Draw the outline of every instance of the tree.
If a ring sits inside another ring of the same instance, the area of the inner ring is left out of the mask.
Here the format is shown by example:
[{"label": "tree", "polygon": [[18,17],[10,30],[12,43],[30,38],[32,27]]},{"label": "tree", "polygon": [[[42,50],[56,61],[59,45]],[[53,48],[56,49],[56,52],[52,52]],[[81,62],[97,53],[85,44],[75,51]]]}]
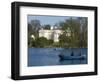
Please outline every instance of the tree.
[{"label": "tree", "polygon": [[41,27],[40,21],[38,20],[31,20],[30,25],[31,23],[32,28],[32,32],[36,39],[39,35],[38,34],[38,33]]},{"label": "tree", "polygon": [[63,34],[59,36],[59,43],[61,47],[69,47],[70,37],[66,36],[66,33],[63,33]]},{"label": "tree", "polygon": [[49,25],[45,25],[44,24],[43,29],[50,30],[51,26],[48,24]]},{"label": "tree", "polygon": [[37,38],[36,38],[35,42],[35,46],[38,47],[46,47],[48,44],[48,40],[44,37],[39,37]]},{"label": "tree", "polygon": [[81,27],[80,37],[80,41],[81,47],[87,47],[87,37],[88,39],[87,34],[87,28],[88,22],[86,17],[82,18],[83,17],[79,18]]},{"label": "tree", "polygon": [[80,31],[80,22],[76,19],[70,18],[60,23],[60,26],[63,28],[61,28],[63,31],[63,37],[65,33],[65,36],[68,32],[68,28],[69,30],[70,35],[71,36],[67,37],[68,41],[66,40],[68,45],[71,47],[79,47],[79,43],[78,45],[79,41]]},{"label": "tree", "polygon": [[32,47],[32,41],[31,34],[33,33],[31,24],[29,22],[28,25],[28,46],[31,47]]},{"label": "tree", "polygon": [[28,23],[28,33],[32,33],[32,27],[30,23]]},{"label": "tree", "polygon": [[38,31],[41,27],[40,21],[38,20],[31,20],[31,23],[30,23],[32,27],[32,29],[34,32],[38,32]]}]

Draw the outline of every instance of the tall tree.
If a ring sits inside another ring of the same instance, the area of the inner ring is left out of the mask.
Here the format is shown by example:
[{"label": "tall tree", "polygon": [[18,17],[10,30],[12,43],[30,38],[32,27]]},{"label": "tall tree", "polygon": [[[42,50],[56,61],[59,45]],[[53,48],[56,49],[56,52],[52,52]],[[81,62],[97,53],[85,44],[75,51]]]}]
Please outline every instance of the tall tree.
[{"label": "tall tree", "polygon": [[71,38],[69,40],[71,41],[68,41],[68,45],[71,47],[79,47],[79,43],[78,45],[79,41],[80,28],[80,24],[78,20],[76,19],[70,18],[66,20],[65,21],[60,23],[61,26],[64,34],[65,32],[67,34],[68,33],[68,29],[69,29],[70,37],[68,36],[66,37]]},{"label": "tall tree", "polygon": [[30,23],[28,23],[28,33],[32,33],[32,27]]},{"label": "tall tree", "polygon": [[41,27],[40,21],[38,20],[31,20],[31,23],[30,23],[32,27],[32,29],[34,32],[38,32]]},{"label": "tall tree", "polygon": [[30,23],[28,23],[28,47],[31,47],[32,45],[32,40],[31,36],[33,32],[32,29],[32,27]]},{"label": "tall tree", "polygon": [[87,37],[88,39],[87,34],[87,28],[88,22],[86,17],[82,18],[78,18],[80,19],[81,31],[80,36],[81,34],[80,38],[81,42],[79,43],[81,43],[81,47],[87,47],[87,39],[88,41]]},{"label": "tall tree", "polygon": [[39,20],[31,20],[30,25],[31,23],[33,34],[35,37],[38,37],[38,32],[40,28],[41,30],[41,25]]}]

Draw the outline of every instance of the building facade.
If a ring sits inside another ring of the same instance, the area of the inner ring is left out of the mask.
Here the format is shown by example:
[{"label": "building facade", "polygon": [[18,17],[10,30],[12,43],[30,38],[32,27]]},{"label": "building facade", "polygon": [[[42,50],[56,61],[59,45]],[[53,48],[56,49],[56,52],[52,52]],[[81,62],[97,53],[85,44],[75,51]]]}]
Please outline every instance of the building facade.
[{"label": "building facade", "polygon": [[62,31],[60,30],[45,30],[41,29],[43,30],[39,30],[39,37],[44,37],[48,39],[48,40],[51,39],[55,42],[58,42],[59,41],[59,37],[62,33]]},{"label": "building facade", "polygon": [[[39,37],[44,37],[48,39],[48,40],[51,39],[55,42],[59,42],[59,36],[64,33],[63,32],[62,30],[52,29],[48,30],[42,29],[40,30],[39,31]],[[70,31],[68,29],[68,34],[67,32],[66,36],[70,36]]]}]

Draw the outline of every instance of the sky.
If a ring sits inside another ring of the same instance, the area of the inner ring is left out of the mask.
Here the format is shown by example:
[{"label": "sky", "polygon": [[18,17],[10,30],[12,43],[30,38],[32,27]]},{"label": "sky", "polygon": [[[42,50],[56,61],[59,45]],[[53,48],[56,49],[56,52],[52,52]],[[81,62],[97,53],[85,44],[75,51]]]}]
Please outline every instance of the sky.
[{"label": "sky", "polygon": [[28,15],[28,22],[30,22],[32,20],[40,20],[41,25],[43,25],[50,24],[51,26],[56,25],[54,24],[61,22],[59,21],[63,21],[70,18],[71,17],[65,16],[54,16],[40,15]]}]

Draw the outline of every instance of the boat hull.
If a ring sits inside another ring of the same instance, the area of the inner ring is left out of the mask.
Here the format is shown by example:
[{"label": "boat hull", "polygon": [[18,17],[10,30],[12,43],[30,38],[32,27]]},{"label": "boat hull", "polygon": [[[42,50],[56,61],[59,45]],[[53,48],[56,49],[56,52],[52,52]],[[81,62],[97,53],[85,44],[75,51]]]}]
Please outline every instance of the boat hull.
[{"label": "boat hull", "polygon": [[86,56],[68,56],[60,55],[59,58],[60,56],[60,60],[81,60],[86,59]]}]

